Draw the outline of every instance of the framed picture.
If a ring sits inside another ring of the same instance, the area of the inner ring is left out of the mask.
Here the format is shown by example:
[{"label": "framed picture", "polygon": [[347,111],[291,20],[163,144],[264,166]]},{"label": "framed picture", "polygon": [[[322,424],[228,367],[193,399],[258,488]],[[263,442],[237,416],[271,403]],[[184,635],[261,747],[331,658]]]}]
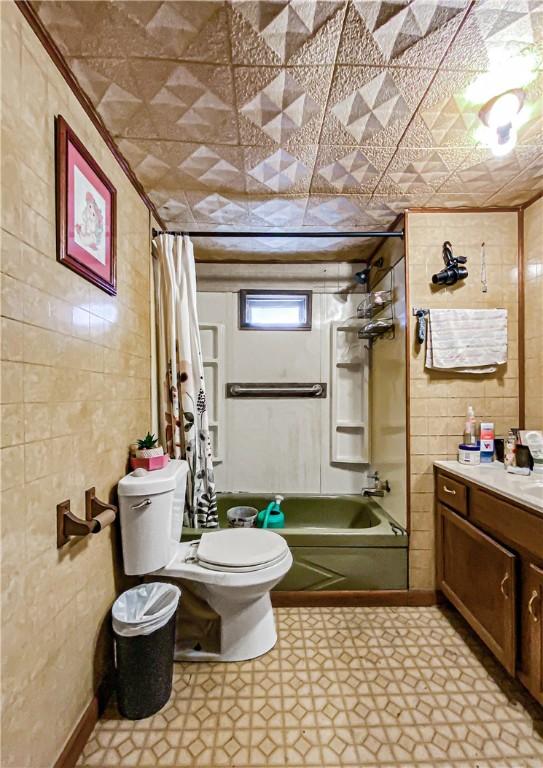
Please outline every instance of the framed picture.
[{"label": "framed picture", "polygon": [[116,205],[116,189],[62,117],[56,117],[56,201],[57,223],[57,260],[109,294],[116,295],[116,255],[115,251]]}]

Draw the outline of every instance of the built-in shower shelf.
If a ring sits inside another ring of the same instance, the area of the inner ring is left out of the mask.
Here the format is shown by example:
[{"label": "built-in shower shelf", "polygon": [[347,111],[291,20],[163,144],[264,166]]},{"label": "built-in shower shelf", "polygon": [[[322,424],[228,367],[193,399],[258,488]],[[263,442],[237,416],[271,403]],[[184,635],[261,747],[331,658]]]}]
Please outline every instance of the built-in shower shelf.
[{"label": "built-in shower shelf", "polygon": [[367,464],[369,460],[353,456],[346,456],[338,455],[334,460],[335,463],[342,464]]},{"label": "built-in shower shelf", "polygon": [[216,464],[222,463],[225,449],[224,442],[224,400],[223,395],[224,385],[223,381],[224,361],[224,325],[220,323],[203,323],[199,325],[202,342],[202,362],[205,373],[206,390],[208,402],[208,422],[209,430],[212,436],[212,461]]},{"label": "built-in shower shelf", "polygon": [[331,462],[342,464],[360,464],[369,463],[368,386],[368,353],[358,338],[358,332],[363,325],[359,321],[355,320],[349,323],[341,322],[332,323],[331,366]]}]

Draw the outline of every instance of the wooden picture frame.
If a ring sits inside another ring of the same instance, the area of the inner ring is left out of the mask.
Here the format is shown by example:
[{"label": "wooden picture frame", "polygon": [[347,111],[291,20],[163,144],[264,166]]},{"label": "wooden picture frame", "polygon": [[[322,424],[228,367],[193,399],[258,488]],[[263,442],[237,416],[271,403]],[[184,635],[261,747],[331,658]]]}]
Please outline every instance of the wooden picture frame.
[{"label": "wooden picture frame", "polygon": [[61,115],[55,120],[56,142],[56,214],[57,260],[110,295],[116,295],[116,189]]}]

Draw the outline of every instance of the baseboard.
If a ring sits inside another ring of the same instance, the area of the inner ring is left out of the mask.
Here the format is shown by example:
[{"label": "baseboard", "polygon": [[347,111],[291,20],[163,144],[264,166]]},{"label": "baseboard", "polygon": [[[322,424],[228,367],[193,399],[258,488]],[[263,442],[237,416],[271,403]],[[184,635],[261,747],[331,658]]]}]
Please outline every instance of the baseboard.
[{"label": "baseboard", "polygon": [[272,591],[271,596],[273,607],[280,607],[297,606],[301,607],[368,606],[431,606],[442,602],[442,596],[435,590],[373,590],[327,591]]},{"label": "baseboard", "polygon": [[74,768],[97,722],[105,708],[113,690],[113,684],[111,679],[107,678],[100,685],[98,690],[83,713],[55,763],[53,768]]}]

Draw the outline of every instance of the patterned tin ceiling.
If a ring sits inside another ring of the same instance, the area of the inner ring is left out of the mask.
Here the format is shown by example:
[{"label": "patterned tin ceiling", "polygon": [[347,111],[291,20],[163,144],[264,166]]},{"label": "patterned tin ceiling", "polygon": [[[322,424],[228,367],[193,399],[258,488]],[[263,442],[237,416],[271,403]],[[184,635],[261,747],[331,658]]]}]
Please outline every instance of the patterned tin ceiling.
[{"label": "patterned tin ceiling", "polygon": [[[411,206],[482,206],[519,204],[543,189],[543,0],[269,0],[116,2],[35,2],[34,7],[168,226],[178,229],[382,229],[390,225],[398,213]],[[510,86],[512,62],[532,72],[525,85],[528,108],[515,151],[498,159],[476,138],[481,104]],[[309,240],[256,242],[247,240],[204,241],[210,255],[228,258],[233,250],[285,254],[289,247],[301,255],[319,251],[319,258],[352,258],[361,252],[361,244]]]}]

